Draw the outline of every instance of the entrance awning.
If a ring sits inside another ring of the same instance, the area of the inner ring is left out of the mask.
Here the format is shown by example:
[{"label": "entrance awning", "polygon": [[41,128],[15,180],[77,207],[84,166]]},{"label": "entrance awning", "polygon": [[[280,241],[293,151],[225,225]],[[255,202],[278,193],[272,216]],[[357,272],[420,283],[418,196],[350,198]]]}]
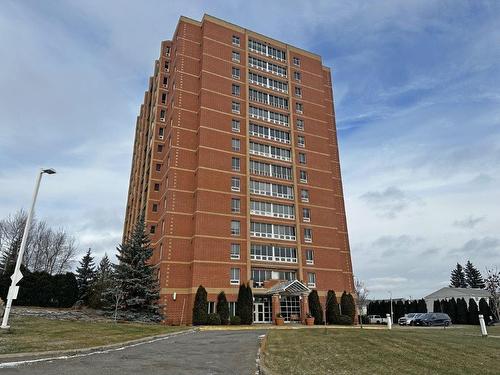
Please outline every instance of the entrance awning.
[{"label": "entrance awning", "polygon": [[293,280],[291,281],[286,281],[276,284],[269,289],[266,294],[269,295],[279,294],[284,295],[300,295],[311,292],[308,287],[298,280]]}]

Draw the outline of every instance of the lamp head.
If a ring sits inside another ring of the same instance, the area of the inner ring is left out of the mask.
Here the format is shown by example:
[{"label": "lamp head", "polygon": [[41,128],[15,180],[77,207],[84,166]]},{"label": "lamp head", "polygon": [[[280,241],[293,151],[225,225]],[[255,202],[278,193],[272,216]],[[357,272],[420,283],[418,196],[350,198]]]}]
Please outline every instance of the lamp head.
[{"label": "lamp head", "polygon": [[51,174],[55,174],[56,172],[56,170],[52,168],[47,168],[49,169],[44,169],[43,168],[42,173]]}]

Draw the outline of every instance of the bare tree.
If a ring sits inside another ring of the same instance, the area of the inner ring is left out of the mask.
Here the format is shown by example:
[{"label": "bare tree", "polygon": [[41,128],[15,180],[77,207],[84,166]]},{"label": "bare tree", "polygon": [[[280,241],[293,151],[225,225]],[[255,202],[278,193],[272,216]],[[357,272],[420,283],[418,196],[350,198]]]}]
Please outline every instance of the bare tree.
[{"label": "bare tree", "polygon": [[356,302],[356,306],[358,310],[358,315],[360,320],[361,328],[363,328],[363,323],[362,316],[365,306],[366,308],[367,302],[367,296],[368,298],[369,291],[366,287],[364,282],[357,278],[355,278],[355,283],[354,288],[355,286]]},{"label": "bare tree", "polygon": [[487,270],[487,276],[485,279],[486,288],[490,293],[490,298],[491,302],[492,312],[496,320],[500,320],[500,272],[497,267],[495,270]]},{"label": "bare tree", "polygon": [[[52,274],[57,273],[61,273],[70,269],[75,259],[76,253],[75,239],[71,236],[63,229],[54,230],[48,226],[47,222],[34,219],[32,223],[27,241],[27,245],[23,260],[23,264],[32,271],[45,271]],[[20,210],[13,215],[9,215],[6,219],[0,221],[0,253],[2,261],[0,263],[0,273],[2,273],[7,265],[8,261],[17,257],[18,247],[23,234],[27,216],[26,212]]]}]

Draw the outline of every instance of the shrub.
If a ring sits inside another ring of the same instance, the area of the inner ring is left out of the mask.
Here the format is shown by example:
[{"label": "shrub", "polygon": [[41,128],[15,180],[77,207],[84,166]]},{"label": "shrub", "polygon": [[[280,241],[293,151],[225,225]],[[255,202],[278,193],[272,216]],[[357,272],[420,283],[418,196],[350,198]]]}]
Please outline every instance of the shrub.
[{"label": "shrub", "polygon": [[351,316],[347,315],[340,315],[338,319],[338,320],[337,324],[342,325],[351,325],[353,324],[353,320],[352,320]]},{"label": "shrub", "polygon": [[230,318],[230,324],[233,325],[239,325],[241,324],[241,320],[239,316],[235,315]]},{"label": "shrub", "polygon": [[347,315],[351,317],[351,321],[354,321],[354,318],[356,314],[356,312],[354,300],[351,294],[344,291],[341,297],[341,311],[342,315]]},{"label": "shrub", "polygon": [[217,314],[219,314],[221,322],[221,324],[226,325],[229,323],[229,306],[224,292],[222,291],[221,291],[218,296],[217,300],[216,309]]},{"label": "shrub", "polygon": [[207,315],[207,325],[221,325],[221,319],[218,313],[212,313]]},{"label": "shrub", "polygon": [[326,315],[327,323],[330,324],[335,324],[340,314],[339,308],[336,296],[334,291],[333,290],[329,290],[327,294]]},{"label": "shrub", "polygon": [[319,298],[318,294],[316,290],[314,290],[309,294],[308,298],[309,310],[311,314],[315,319],[315,325],[319,325],[323,324],[323,311]]},{"label": "shrub", "polygon": [[241,320],[241,324],[252,324],[253,320],[253,298],[251,289],[249,285],[245,287],[245,284],[241,284],[239,290],[237,302],[237,314]]},{"label": "shrub", "polygon": [[207,323],[208,308],[207,293],[204,287],[200,285],[197,291],[193,307],[193,317],[192,321],[193,325],[202,325]]}]

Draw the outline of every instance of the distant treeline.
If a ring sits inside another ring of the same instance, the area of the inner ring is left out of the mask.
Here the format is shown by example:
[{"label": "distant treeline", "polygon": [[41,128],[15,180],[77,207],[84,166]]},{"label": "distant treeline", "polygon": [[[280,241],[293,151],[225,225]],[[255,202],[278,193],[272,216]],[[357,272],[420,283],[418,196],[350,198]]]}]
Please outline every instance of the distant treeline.
[{"label": "distant treeline", "polygon": [[[427,308],[424,298],[419,300],[407,300],[403,302],[402,300],[392,301],[392,308],[394,316],[394,322],[397,322],[398,319],[408,313],[423,313],[427,312]],[[368,304],[367,311],[367,315],[380,315],[384,317],[391,312],[391,304],[389,300],[384,300],[378,301],[372,301]]]}]

